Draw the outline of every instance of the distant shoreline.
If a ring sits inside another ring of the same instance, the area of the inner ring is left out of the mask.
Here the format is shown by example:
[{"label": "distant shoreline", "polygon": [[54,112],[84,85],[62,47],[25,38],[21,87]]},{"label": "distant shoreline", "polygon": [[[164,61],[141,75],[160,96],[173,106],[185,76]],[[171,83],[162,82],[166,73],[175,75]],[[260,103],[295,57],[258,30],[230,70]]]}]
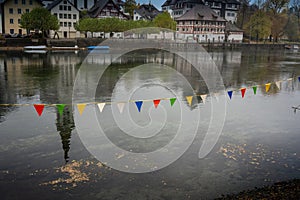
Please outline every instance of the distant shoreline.
[{"label": "distant shoreline", "polygon": [[[97,46],[106,39],[100,38],[87,38],[65,39],[46,39],[14,38],[8,38],[0,41],[0,51],[20,51],[24,50],[23,46],[28,46],[45,45],[49,48],[47,49],[51,51],[51,47],[75,47],[76,44],[80,49],[78,50],[85,50],[89,46]],[[213,49],[267,49],[278,50],[285,49],[285,46],[289,43],[232,43],[198,43],[208,50]]]}]

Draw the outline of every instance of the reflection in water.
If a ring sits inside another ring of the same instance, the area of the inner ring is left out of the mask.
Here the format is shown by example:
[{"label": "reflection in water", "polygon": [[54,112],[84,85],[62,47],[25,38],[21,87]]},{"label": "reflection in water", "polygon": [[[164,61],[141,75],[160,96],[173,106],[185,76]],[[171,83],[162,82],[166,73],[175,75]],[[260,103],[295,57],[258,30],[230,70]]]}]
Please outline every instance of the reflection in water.
[{"label": "reflection in water", "polygon": [[73,114],[67,106],[61,116],[59,112],[57,112],[56,117],[57,115],[56,124],[57,130],[59,133],[61,138],[62,146],[62,147],[64,151],[64,157],[66,164],[69,160],[69,155],[68,155],[70,148],[70,144],[71,134],[73,130],[75,127],[73,116]]},{"label": "reflection in water", "polygon": [[[134,194],[131,199],[142,199],[148,196],[160,199],[212,198],[223,193],[229,193],[275,181],[299,177],[299,148],[297,143],[299,139],[299,118],[298,111],[295,116],[291,107],[299,105],[299,83],[295,81],[281,82],[279,89],[274,83],[267,95],[262,88],[255,98],[246,95],[245,99],[235,98],[227,104],[230,111],[219,146],[206,160],[198,160],[196,154],[199,149],[198,143],[176,163],[164,170],[144,175],[133,175],[123,174],[107,168],[95,161],[91,162],[89,157],[76,133],[72,110],[70,106],[66,107],[61,116],[56,110],[47,108],[39,119],[31,108],[0,106],[0,192],[5,198],[18,199],[15,193],[16,188],[29,197],[40,198],[41,194],[47,194],[52,199],[61,195],[67,198],[73,197],[79,199],[124,198],[128,192]],[[42,55],[2,52],[0,56],[0,104],[31,103],[63,103],[71,105],[72,101],[73,84],[78,70],[86,55],[86,52],[72,53],[50,53]],[[260,85],[281,80],[300,75],[300,54],[280,51],[241,51],[209,52],[221,72],[226,89],[237,89],[245,86]],[[195,69],[183,60],[167,52],[162,51],[144,52],[129,53],[113,63],[105,72],[97,91],[99,101],[110,101],[117,85],[121,83],[129,88],[137,84],[143,84],[145,73],[149,73],[150,69],[141,70],[137,76],[129,78],[125,76],[135,66],[148,63],[159,63],[170,67],[185,76],[196,94],[204,94],[208,92],[205,84],[199,74],[195,73]],[[168,82],[175,88],[182,91],[182,96],[191,95],[173,77],[161,76],[156,72],[157,79]],[[110,59],[109,54],[89,56],[88,64],[102,65]],[[47,187],[54,185],[62,190],[66,189],[69,185],[75,186],[79,189],[66,194],[57,194]],[[201,112],[210,112],[203,104],[199,105],[202,101],[199,96],[193,100],[193,110],[201,108]],[[83,88],[96,81],[98,77],[93,78],[93,70],[86,74],[90,79],[83,83]],[[58,150],[62,147],[64,156]],[[42,189],[37,187],[44,182]]]}]

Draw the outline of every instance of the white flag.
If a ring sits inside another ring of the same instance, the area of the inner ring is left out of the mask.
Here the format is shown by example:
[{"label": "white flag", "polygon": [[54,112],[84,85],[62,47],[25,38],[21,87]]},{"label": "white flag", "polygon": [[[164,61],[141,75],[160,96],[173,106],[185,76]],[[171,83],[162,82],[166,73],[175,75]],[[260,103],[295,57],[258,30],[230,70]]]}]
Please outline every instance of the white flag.
[{"label": "white flag", "polygon": [[118,103],[117,105],[120,113],[122,113],[125,105],[125,103]]},{"label": "white flag", "polygon": [[101,112],[102,112],[105,106],[105,103],[100,103],[99,102],[98,107],[100,111]]},{"label": "white flag", "polygon": [[205,104],[207,95],[206,94],[204,95],[200,95],[201,98],[204,104]]}]

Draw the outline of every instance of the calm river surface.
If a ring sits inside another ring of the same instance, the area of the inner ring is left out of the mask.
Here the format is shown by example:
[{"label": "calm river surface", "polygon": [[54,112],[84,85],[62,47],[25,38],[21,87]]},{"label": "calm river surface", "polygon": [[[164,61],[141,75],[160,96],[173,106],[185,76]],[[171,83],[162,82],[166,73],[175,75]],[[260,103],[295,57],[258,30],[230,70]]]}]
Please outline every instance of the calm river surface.
[{"label": "calm river surface", "polygon": [[[126,173],[110,168],[93,157],[84,146],[76,129],[76,118],[91,116],[79,115],[76,106],[72,106],[73,85],[77,74],[83,63],[88,63],[97,66],[109,61],[109,56],[95,54],[85,59],[89,52],[49,52],[45,54],[28,54],[21,52],[0,52],[0,189],[1,199],[180,199],[214,199],[222,194],[235,193],[242,190],[300,177],[300,110],[295,113],[291,107],[300,105],[300,84],[298,80],[300,73],[300,52],[258,50],[238,51],[215,51],[209,53],[221,72],[226,90],[237,90],[243,87],[247,87],[245,98],[241,98],[240,92],[234,91],[232,101],[226,95],[226,117],[221,136],[211,152],[203,159],[197,158],[209,121],[210,103],[218,100],[218,95],[208,95],[205,105],[199,96],[195,96],[190,107],[184,96],[203,94],[208,92],[205,83],[199,74],[189,64],[167,52],[150,50],[129,53],[109,66],[103,74],[100,80],[94,79],[93,70],[84,72],[85,77],[82,89],[92,87],[93,83],[99,81],[94,101],[101,102],[127,101],[123,112],[130,111],[130,120],[124,120],[126,115],[118,114],[112,105],[106,105],[102,113],[97,112],[97,117],[108,138],[115,144],[128,151],[141,152],[149,152],[167,144],[178,128],[183,117],[179,105],[180,101],[184,113],[202,113],[196,138],[188,150],[177,160],[169,166],[154,172],[138,174]],[[156,111],[150,102],[144,102],[141,112],[137,112],[135,104],[129,100],[170,98],[174,95],[178,98],[172,108],[167,101],[162,101]],[[134,130],[128,125],[131,119],[142,131],[133,133],[148,137],[152,129],[161,134],[141,142],[131,137],[123,138],[120,132]],[[67,104],[61,116],[53,105],[47,106],[40,118],[32,105],[37,103],[48,104]],[[183,126],[187,134],[195,124],[194,117],[188,117]],[[264,84],[271,82],[270,92],[266,93]],[[251,86],[258,85],[257,94],[254,95]],[[93,101],[93,99],[80,99],[81,103]],[[168,118],[162,127],[160,122],[164,121],[165,114]],[[122,155],[115,155],[115,159],[122,159]]]}]

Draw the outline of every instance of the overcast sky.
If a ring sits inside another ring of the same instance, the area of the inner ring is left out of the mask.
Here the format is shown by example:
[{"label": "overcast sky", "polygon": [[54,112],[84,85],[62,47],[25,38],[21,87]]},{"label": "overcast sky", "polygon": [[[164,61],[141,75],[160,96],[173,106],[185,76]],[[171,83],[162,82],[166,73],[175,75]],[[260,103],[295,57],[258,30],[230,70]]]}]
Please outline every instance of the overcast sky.
[{"label": "overcast sky", "polygon": [[[167,0],[151,0],[152,4],[155,5],[156,8],[160,10],[161,10],[161,5]],[[139,4],[147,3],[148,5],[149,1],[150,0],[136,0],[136,3],[141,3]]]}]

